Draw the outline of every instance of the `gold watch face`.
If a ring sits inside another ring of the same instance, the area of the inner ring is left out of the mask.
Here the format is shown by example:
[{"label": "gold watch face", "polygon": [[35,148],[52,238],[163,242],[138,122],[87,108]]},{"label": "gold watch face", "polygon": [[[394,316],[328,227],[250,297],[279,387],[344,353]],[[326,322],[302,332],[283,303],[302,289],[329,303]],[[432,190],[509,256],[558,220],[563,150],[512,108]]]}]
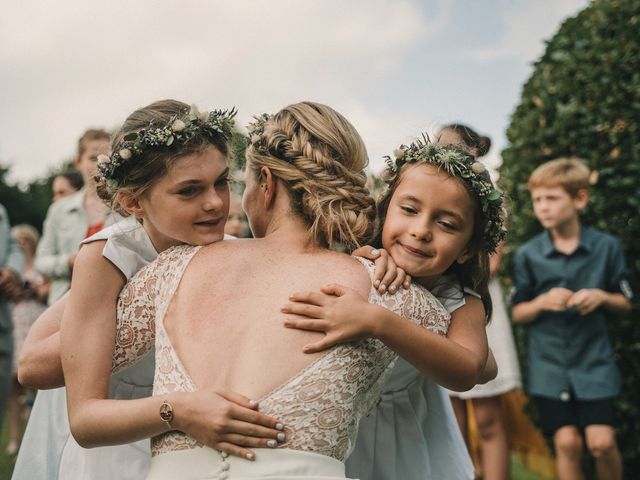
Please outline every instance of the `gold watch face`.
[{"label": "gold watch face", "polygon": [[160,406],[160,411],[159,411],[161,419],[166,422],[171,422],[173,418],[173,411],[171,405],[165,402]]}]

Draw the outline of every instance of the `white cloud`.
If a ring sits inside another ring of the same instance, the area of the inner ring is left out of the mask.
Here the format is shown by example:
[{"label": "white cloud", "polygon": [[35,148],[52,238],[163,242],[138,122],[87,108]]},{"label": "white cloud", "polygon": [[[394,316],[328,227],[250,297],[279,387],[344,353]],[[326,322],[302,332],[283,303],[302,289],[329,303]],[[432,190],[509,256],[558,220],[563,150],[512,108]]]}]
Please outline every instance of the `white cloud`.
[{"label": "white cloud", "polygon": [[77,137],[89,126],[115,127],[133,109],[160,98],[172,97],[198,103],[204,108],[237,105],[240,109],[239,121],[248,120],[253,113],[274,110],[297,100],[310,99],[326,102],[349,116],[366,138],[387,138],[384,126],[390,117],[374,114],[381,107],[365,101],[370,86],[381,84],[412,48],[440,34],[448,24],[450,1],[441,2],[435,15],[427,13],[419,0],[296,1],[210,1],[184,0],[180,3],[151,0],[92,2],[77,0],[53,3],[28,1],[4,5],[0,26],[0,60],[5,72],[0,79],[0,130],[3,134],[0,146],[0,161],[12,163],[15,178],[30,179],[72,155]]},{"label": "white cloud", "polygon": [[485,62],[513,58],[524,64],[529,64],[536,60],[543,52],[545,47],[544,40],[548,40],[558,28],[559,23],[566,17],[575,13],[588,5],[588,0],[552,0],[538,1],[526,1],[508,2],[502,13],[501,19],[504,29],[496,42],[491,45],[479,47],[470,51],[469,57],[478,62]]}]

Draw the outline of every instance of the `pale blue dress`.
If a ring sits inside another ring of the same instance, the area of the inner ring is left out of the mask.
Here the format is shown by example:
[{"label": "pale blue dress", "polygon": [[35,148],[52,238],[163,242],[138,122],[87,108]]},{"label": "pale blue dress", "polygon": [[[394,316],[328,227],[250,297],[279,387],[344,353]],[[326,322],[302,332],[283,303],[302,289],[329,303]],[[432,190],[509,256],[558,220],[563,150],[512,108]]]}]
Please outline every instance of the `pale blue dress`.
[{"label": "pale blue dress", "polygon": [[[375,409],[361,420],[355,447],[346,462],[346,476],[368,480],[465,480],[474,478],[473,466],[454,414],[447,391],[421,374],[415,367],[400,357]],[[450,313],[464,305],[464,294],[449,278],[444,277],[431,291]],[[477,296],[474,291],[464,291]]]},{"label": "pale blue dress", "polygon": [[[16,480],[78,480],[82,479],[101,480],[136,480],[145,478],[149,467],[150,455],[149,439],[125,445],[84,449],[77,444],[71,435],[68,421],[65,388],[39,391],[24,435],[12,478]],[[128,279],[141,268],[156,259],[157,253],[141,225],[132,218],[127,218],[101,231],[83,242],[87,243],[98,240],[107,240],[103,253]],[[138,363],[110,378],[109,397],[116,399],[134,399],[151,395],[154,370],[154,355],[152,351]]]}]

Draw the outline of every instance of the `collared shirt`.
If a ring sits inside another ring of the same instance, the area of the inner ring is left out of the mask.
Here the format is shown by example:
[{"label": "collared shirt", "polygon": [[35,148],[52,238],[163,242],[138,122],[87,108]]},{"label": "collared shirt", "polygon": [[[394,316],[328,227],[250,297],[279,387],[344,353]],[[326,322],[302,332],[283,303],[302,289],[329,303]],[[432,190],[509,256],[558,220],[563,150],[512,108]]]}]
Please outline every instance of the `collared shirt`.
[{"label": "collared shirt", "polygon": [[[86,236],[89,226],[84,206],[85,188],[51,205],[44,222],[43,229],[43,234],[38,245],[34,261],[34,266],[41,274],[52,279],[48,301],[50,305],[54,303],[70,288],[71,272],[68,263],[69,256],[78,252],[81,242]],[[104,225],[108,225],[122,218],[118,216],[109,215]]]},{"label": "collared shirt", "polygon": [[[620,392],[620,375],[614,360],[607,324],[607,313],[602,307],[586,315],[580,315],[575,307],[563,312],[544,312],[528,326],[528,389],[531,394],[564,400],[573,394],[577,399],[589,400],[613,397]],[[515,254],[512,263],[512,274],[514,289],[513,304],[532,300],[555,287],[566,288],[574,292],[587,288],[595,288],[610,292],[622,293],[630,299],[631,293],[622,246],[616,238],[594,229],[582,226],[577,250],[568,255],[557,250],[548,231],[541,233],[522,246]]]}]

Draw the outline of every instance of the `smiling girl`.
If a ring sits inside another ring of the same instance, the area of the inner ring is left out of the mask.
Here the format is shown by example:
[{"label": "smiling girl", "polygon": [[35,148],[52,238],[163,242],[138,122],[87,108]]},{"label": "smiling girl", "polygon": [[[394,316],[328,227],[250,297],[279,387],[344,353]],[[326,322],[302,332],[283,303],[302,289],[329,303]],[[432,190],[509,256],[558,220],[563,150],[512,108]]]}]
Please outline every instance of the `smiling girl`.
[{"label": "smiling girl", "polygon": [[[197,108],[172,100],[163,100],[140,109],[131,114],[113,138],[111,155],[100,157],[97,179],[98,194],[115,210],[129,218],[86,240],[76,259],[71,290],[67,302],[57,306],[57,312],[64,311],[57,354],[66,361],[65,381],[72,422],[92,417],[92,411],[108,398],[148,400],[153,379],[153,354],[129,369],[110,375],[115,342],[128,343],[131,332],[126,332],[115,339],[115,311],[118,294],[127,280],[164,250],[177,244],[204,245],[222,240],[229,206],[229,169],[227,165],[228,142],[233,124],[234,111],[199,112]],[[191,414],[183,419],[182,428],[206,444],[232,454],[246,456],[249,446],[264,446],[268,440],[280,439],[276,420],[257,412],[257,404],[234,392],[207,390],[175,398],[182,410]],[[80,447],[69,434],[67,425],[67,436],[43,472],[31,464],[18,478],[113,479],[138,479],[146,476],[149,460],[149,443],[145,440],[121,446],[88,450]],[[140,433],[139,440],[157,433],[151,430]]]},{"label": "smiling girl", "polygon": [[374,412],[361,423],[356,448],[347,462],[347,474],[369,479],[400,478],[407,479],[472,478],[472,469],[446,393],[434,383],[456,390],[466,390],[495,376],[495,363],[487,363],[488,353],[484,322],[492,309],[487,287],[489,275],[488,256],[503,236],[501,196],[494,188],[483,165],[454,147],[434,144],[426,140],[399,147],[386,172],[388,188],[379,206],[381,229],[376,246],[384,248],[398,267],[405,271],[418,284],[435,294],[452,316],[446,336],[419,329],[390,311],[368,303],[363,297],[339,285],[329,285],[319,293],[295,293],[283,311],[310,317],[306,319],[289,318],[284,322],[287,327],[322,331],[327,335],[321,340],[304,348],[307,353],[315,352],[343,342],[365,337],[377,337],[401,356]]}]

